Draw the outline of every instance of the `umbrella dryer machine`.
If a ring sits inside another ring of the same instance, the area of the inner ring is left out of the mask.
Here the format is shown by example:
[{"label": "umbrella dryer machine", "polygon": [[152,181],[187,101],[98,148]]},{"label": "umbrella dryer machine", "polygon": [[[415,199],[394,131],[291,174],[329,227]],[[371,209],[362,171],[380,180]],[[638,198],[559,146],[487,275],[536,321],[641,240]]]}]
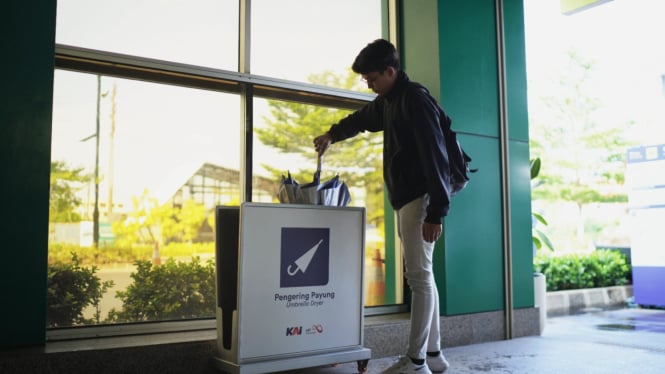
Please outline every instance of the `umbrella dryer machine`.
[{"label": "umbrella dryer machine", "polygon": [[365,208],[290,204],[245,203],[240,206],[217,206],[216,211],[217,330],[217,354],[212,360],[214,367],[229,373],[264,373],[356,361],[361,372],[366,369],[372,351],[363,347],[363,289],[365,218]]}]

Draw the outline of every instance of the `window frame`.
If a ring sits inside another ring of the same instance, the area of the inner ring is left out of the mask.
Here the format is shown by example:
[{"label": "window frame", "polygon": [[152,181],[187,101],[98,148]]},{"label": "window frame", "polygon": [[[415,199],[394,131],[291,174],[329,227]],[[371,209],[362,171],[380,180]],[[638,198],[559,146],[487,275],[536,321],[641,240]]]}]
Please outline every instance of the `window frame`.
[{"label": "window frame", "polygon": [[[117,77],[120,78],[209,90],[240,95],[242,102],[251,104],[254,97],[291,101],[343,109],[355,110],[376,98],[373,94],[359,92],[238,72],[115,53],[72,46],[55,44],[55,69]],[[108,337],[171,332],[188,332],[215,329],[215,317],[206,319],[196,319],[185,321],[163,321],[55,328],[46,329],[47,341],[51,342],[99,337]],[[245,186],[243,201],[251,201],[252,177],[251,171],[252,161],[252,141],[238,140],[244,142],[241,160],[241,165],[245,170],[241,175],[241,186]],[[364,307],[364,316],[398,313],[407,311],[408,307],[404,304]],[[251,133],[253,119],[249,116],[242,125],[241,134]]]}]

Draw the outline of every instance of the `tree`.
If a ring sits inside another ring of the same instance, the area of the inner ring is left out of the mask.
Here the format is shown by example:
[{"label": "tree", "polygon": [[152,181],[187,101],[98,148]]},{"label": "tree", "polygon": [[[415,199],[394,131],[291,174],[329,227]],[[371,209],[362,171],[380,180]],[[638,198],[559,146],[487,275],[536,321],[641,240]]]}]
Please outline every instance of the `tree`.
[{"label": "tree", "polygon": [[190,243],[196,238],[205,219],[206,213],[205,205],[197,203],[192,199],[188,199],[184,203],[177,217],[174,233],[170,236],[178,238],[185,242]]},{"label": "tree", "polygon": [[541,98],[547,110],[532,119],[531,134],[531,151],[547,161],[541,177],[544,181],[543,186],[533,194],[535,198],[572,201],[580,205],[590,202],[627,202],[627,196],[621,188],[624,181],[623,170],[625,149],[630,145],[623,137],[623,132],[629,124],[598,122],[595,116],[602,106],[599,100],[589,94],[590,77],[593,72],[593,64],[574,51],[568,51],[569,62],[558,83],[559,87],[553,94]]},{"label": "tree", "polygon": [[[547,95],[542,96],[533,108],[540,108],[531,111],[530,142],[532,158],[538,157],[544,160],[544,166],[540,173],[541,187],[531,192],[534,200],[574,202],[580,212],[584,204],[603,202],[627,202],[627,196],[623,188],[624,178],[624,154],[629,145],[622,133],[631,124],[602,121],[598,119],[599,109],[603,109],[601,101],[592,95],[593,63],[571,49],[568,53],[567,64],[556,82],[547,88]],[[578,235],[583,235],[583,224],[580,220]],[[534,83],[534,88],[539,86]]]},{"label": "tree", "polygon": [[[255,128],[255,133],[263,144],[276,148],[279,152],[299,154],[310,160],[314,154],[312,141],[314,137],[323,133],[332,125],[350,113],[350,111],[291,102],[270,100],[269,104],[271,117],[263,117],[267,126],[263,128]],[[342,146],[332,146],[325,155],[324,172],[330,170],[336,171],[349,187],[363,188],[366,192],[367,219],[378,227],[382,226],[384,213],[382,167],[382,137],[377,134],[361,134],[345,141]],[[311,75],[308,79],[311,83],[348,89],[357,89],[361,87],[356,74],[349,70],[345,76],[339,76],[329,72]],[[309,182],[312,178],[312,170],[289,171],[298,182]],[[262,165],[278,180],[284,171],[266,165]]]},{"label": "tree", "polygon": [[196,236],[205,218],[205,208],[202,204],[198,204],[190,199],[185,201],[181,209],[176,208],[169,204],[159,204],[158,200],[150,195],[148,190],[144,190],[141,196],[133,198],[133,209],[124,220],[113,223],[113,230],[117,238],[116,243],[121,246],[131,246],[135,244],[150,244],[157,247],[167,241],[180,241],[191,242]]},{"label": "tree", "polygon": [[91,177],[90,175],[83,173],[84,168],[74,168],[69,166],[63,161],[51,161],[50,188],[49,216],[51,222],[77,222],[81,221],[81,216],[75,210],[80,206],[81,200],[75,195]]}]

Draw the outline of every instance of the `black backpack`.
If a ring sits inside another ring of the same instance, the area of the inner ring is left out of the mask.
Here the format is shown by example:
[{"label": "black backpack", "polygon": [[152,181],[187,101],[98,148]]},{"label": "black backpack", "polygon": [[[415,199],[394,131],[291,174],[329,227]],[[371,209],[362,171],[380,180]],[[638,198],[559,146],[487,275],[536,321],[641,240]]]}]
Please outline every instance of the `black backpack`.
[{"label": "black backpack", "polygon": [[437,108],[439,112],[440,123],[446,144],[446,149],[448,154],[448,158],[450,174],[449,183],[450,181],[450,195],[454,196],[466,187],[470,179],[468,174],[477,172],[478,169],[470,169],[469,164],[472,160],[468,154],[466,153],[457,139],[456,132],[451,127],[452,121],[435,99],[424,86],[419,85],[423,90],[431,101]]},{"label": "black backpack", "polygon": [[456,132],[451,128],[452,120],[437,103],[440,114],[440,122],[446,144],[448,156],[450,175],[450,192],[451,196],[455,195],[466,187],[469,181],[469,174],[477,172],[478,169],[470,169],[469,164],[472,160],[468,154],[466,153],[457,139]]}]

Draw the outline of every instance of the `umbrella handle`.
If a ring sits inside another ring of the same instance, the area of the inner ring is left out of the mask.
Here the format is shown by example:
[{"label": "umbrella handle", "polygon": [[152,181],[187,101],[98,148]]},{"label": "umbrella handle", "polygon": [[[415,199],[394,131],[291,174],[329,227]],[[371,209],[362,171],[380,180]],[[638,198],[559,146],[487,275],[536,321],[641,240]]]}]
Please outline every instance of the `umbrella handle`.
[{"label": "umbrella handle", "polygon": [[299,271],[297,270],[302,270],[298,267],[296,267],[296,269],[292,271],[291,272],[292,265],[289,265],[287,269],[287,273],[291,276],[293,276]]},{"label": "umbrella handle", "polygon": [[317,158],[317,173],[319,173],[321,172],[322,164],[322,156],[320,153]]}]

